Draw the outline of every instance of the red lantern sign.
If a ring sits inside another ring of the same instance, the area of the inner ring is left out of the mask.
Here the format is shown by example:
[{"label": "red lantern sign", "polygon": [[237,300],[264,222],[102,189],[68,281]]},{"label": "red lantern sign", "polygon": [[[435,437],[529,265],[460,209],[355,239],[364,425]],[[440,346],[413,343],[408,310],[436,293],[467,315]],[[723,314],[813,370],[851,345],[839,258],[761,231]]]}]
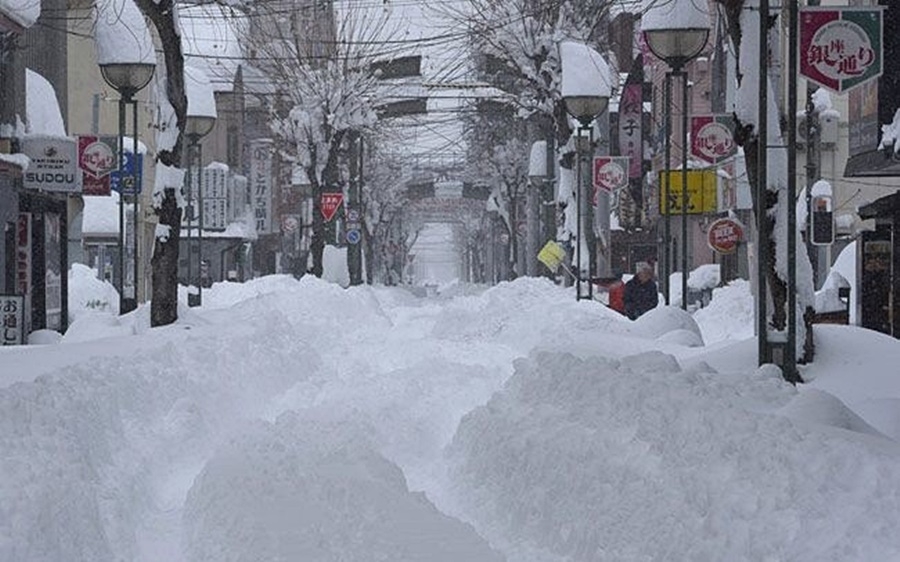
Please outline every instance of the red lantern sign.
[{"label": "red lantern sign", "polygon": [[736,251],[738,245],[743,239],[743,227],[739,221],[729,218],[720,218],[712,223],[709,228],[707,234],[707,241],[710,248],[720,254],[730,254]]}]

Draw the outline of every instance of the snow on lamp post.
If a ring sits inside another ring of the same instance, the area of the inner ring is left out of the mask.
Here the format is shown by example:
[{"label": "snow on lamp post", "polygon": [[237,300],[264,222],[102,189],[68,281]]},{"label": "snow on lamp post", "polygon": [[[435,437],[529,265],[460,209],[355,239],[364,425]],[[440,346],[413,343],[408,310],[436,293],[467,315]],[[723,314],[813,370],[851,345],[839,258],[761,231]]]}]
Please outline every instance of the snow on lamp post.
[{"label": "snow on lamp post", "polygon": [[[199,141],[213,130],[217,117],[214,94],[209,80],[205,73],[198,68],[185,66],[185,88],[188,101],[185,134],[188,140],[188,162],[189,208],[193,211],[188,216],[188,245],[190,245],[191,225],[196,215],[197,225],[197,294],[188,293],[188,306],[200,306],[202,302],[202,289],[204,281],[202,232],[203,226],[202,148]],[[188,284],[191,280],[191,262],[189,251],[188,266]]]},{"label": "snow on lamp post", "polygon": [[594,272],[594,259],[595,249],[591,243],[588,248],[587,289],[584,293],[585,276],[582,260],[583,233],[593,233],[592,206],[590,198],[586,201],[586,187],[583,177],[582,160],[588,158],[593,147],[593,121],[607,109],[612,90],[609,66],[603,57],[591,47],[581,42],[565,40],[559,46],[562,70],[561,85],[562,99],[566,110],[579,124],[576,134],[577,172],[576,206],[577,210],[576,240],[576,299],[593,299],[591,278]]},{"label": "snow on lamp post", "polygon": [[687,309],[687,283],[688,275],[687,246],[687,217],[688,199],[687,176],[688,76],[684,69],[685,65],[700,54],[706,46],[710,31],[709,16],[705,9],[706,3],[700,3],[695,0],[650,0],[651,4],[642,16],[641,29],[646,44],[653,54],[667,64],[670,68],[665,77],[665,171],[661,199],[664,203],[664,264],[662,277],[666,304],[670,304],[670,294],[669,279],[672,262],[670,254],[671,243],[670,222],[672,203],[669,192],[671,168],[671,86],[673,75],[682,78],[682,126],[681,137],[682,155],[681,216],[682,308]]},{"label": "snow on lamp post", "polygon": [[[119,233],[118,240],[119,264],[119,310],[121,315],[136,308],[138,299],[139,247],[138,233],[139,213],[137,171],[138,139],[137,102],[134,98],[135,94],[146,86],[152,78],[155,70],[155,52],[143,18],[132,0],[111,0],[98,3],[96,10],[95,41],[98,64],[104,80],[119,93],[118,112]],[[124,198],[130,192],[133,202],[133,272],[132,297],[125,298],[125,223]],[[132,171],[126,175],[125,165],[124,142],[126,123],[126,108],[128,104],[132,104],[133,124]]]}]

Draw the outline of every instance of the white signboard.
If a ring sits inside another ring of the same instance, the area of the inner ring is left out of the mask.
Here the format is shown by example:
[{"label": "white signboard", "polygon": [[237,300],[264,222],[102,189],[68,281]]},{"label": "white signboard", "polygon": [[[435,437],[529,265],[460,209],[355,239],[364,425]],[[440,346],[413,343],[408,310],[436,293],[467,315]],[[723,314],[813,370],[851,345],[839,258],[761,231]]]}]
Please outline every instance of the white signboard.
[{"label": "white signboard", "polygon": [[268,234],[273,232],[272,223],[272,191],[273,179],[272,174],[273,162],[273,141],[269,139],[259,139],[250,142],[251,163],[250,168],[250,197],[255,227],[258,234]]},{"label": "white signboard", "polygon": [[23,186],[27,189],[34,189],[53,192],[74,193],[82,192],[82,176],[77,164],[77,157],[78,153],[76,140],[64,137],[37,135],[24,137],[21,141],[21,152],[28,156],[31,162],[23,178]]},{"label": "white signboard", "polygon": [[227,225],[227,177],[229,173],[226,167],[209,167],[203,170],[202,182],[203,208],[203,229],[218,230],[224,230]]}]

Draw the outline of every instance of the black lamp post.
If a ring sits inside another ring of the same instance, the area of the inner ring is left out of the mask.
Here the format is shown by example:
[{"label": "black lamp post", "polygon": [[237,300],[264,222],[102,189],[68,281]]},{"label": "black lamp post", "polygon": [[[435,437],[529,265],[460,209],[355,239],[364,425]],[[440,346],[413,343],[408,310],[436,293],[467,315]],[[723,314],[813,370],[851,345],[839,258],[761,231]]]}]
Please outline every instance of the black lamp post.
[{"label": "black lamp post", "polygon": [[576,204],[578,218],[576,230],[577,243],[576,248],[576,300],[593,298],[593,284],[591,278],[594,272],[594,263],[595,259],[593,244],[589,244],[588,251],[587,292],[583,293],[583,280],[581,252],[583,233],[593,233],[593,215],[590,201],[585,192],[587,188],[584,184],[584,170],[582,166],[587,165],[582,161],[589,159],[593,144],[593,129],[591,125],[595,118],[606,110],[609,100],[609,95],[567,95],[563,92],[563,101],[567,112],[578,121],[579,125],[576,134],[577,166],[577,181]]},{"label": "black lamp post", "polygon": [[[188,293],[188,306],[200,306],[202,302],[203,270],[202,233],[203,229],[202,164],[202,148],[199,141],[211,132],[215,124],[216,118],[210,115],[198,114],[192,114],[189,104],[185,130],[185,135],[188,140],[188,168],[190,175],[190,199],[189,203],[194,210],[197,222],[197,259],[198,291],[196,295]],[[188,282],[190,283],[191,264],[189,255],[188,264]],[[188,232],[190,233],[193,216],[188,220]],[[196,184],[196,194],[193,188]],[[196,199],[196,207],[193,206]]]},{"label": "black lamp post", "polygon": [[693,0],[673,0],[650,8],[643,17],[641,27],[645,41],[652,53],[667,64],[671,70],[665,75],[665,177],[661,199],[664,203],[664,251],[663,284],[666,305],[670,304],[670,291],[669,282],[671,263],[670,203],[669,190],[671,160],[671,84],[673,75],[682,78],[682,187],[681,206],[682,246],[681,250],[682,272],[682,308],[687,310],[687,246],[687,209],[688,205],[687,174],[688,76],[684,69],[685,65],[700,54],[706,45],[710,31],[708,21],[704,24],[702,18],[690,18],[672,17],[687,10],[697,10]]},{"label": "black lamp post", "polygon": [[[119,236],[118,240],[119,262],[119,279],[120,315],[136,309],[138,297],[138,275],[139,271],[138,238],[139,210],[136,175],[137,168],[138,141],[137,102],[133,98],[135,94],[146,86],[154,75],[155,63],[139,62],[128,63],[122,62],[99,64],[101,73],[105,81],[120,94],[118,106],[118,162],[120,186],[119,201]],[[126,299],[124,292],[125,264],[125,227],[124,198],[130,185],[133,199],[134,235],[133,259],[134,273],[133,298]],[[133,122],[133,175],[126,177],[125,172],[124,140],[126,125],[126,104],[132,104]]]}]

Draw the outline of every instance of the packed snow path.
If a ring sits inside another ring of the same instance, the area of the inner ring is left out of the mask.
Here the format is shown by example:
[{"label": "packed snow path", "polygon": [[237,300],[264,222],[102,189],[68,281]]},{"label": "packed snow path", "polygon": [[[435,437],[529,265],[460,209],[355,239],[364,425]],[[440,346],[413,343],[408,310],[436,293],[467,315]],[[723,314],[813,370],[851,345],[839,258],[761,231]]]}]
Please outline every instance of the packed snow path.
[{"label": "packed snow path", "polygon": [[[810,387],[799,393],[769,369],[755,369],[749,341],[704,348],[697,324],[682,311],[660,308],[634,324],[543,280],[525,279],[486,290],[454,285],[433,299],[418,299],[402,289],[362,288],[347,290],[313,279],[274,277],[243,285],[224,284],[204,293],[204,309],[182,309],[177,325],[149,331],[146,308],[123,318],[97,316],[77,321],[61,345],[2,351],[14,383],[0,392],[0,560],[262,561],[493,561],[540,562],[671,559],[686,560],[900,560],[900,542],[893,533],[900,519],[900,449],[834,397]],[[876,354],[900,357],[894,339],[865,340]]]}]

